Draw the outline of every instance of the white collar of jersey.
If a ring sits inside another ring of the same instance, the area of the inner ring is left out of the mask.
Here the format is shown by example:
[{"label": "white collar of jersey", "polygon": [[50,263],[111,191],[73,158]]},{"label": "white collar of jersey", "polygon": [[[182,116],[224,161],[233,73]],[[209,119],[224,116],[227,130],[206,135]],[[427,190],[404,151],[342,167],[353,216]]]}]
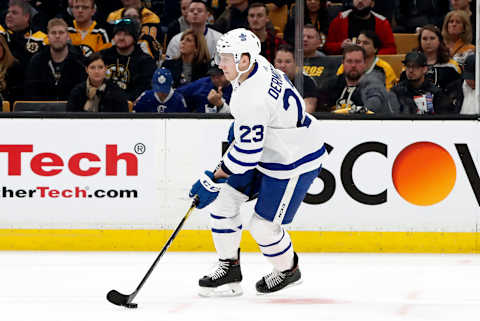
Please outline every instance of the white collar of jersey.
[{"label": "white collar of jersey", "polygon": [[156,99],[159,103],[165,103],[173,96],[174,92],[173,88],[170,88],[170,92],[169,93],[163,102],[159,97],[158,97],[156,92],[154,92],[154,95]]},{"label": "white collar of jersey", "polygon": [[375,57],[374,61],[373,61],[371,66],[370,66],[368,70],[366,70],[365,74],[367,74],[371,72],[375,67],[377,63],[379,58],[377,57]]}]

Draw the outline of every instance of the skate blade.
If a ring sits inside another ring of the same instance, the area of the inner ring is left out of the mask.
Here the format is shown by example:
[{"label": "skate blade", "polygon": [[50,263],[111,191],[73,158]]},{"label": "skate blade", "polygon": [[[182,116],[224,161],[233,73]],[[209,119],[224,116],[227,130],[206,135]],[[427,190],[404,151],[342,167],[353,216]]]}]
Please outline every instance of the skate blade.
[{"label": "skate blade", "polygon": [[265,293],[256,291],[258,292],[255,293],[259,296],[268,295],[272,294],[277,293],[286,289],[290,287],[296,286],[301,284],[303,283],[303,279],[301,278],[295,282],[291,283],[285,287],[277,291]]},{"label": "skate blade", "polygon": [[204,297],[233,297],[242,295],[243,293],[240,283],[229,283],[231,284],[226,284],[216,288],[200,287],[199,294],[199,296]]}]

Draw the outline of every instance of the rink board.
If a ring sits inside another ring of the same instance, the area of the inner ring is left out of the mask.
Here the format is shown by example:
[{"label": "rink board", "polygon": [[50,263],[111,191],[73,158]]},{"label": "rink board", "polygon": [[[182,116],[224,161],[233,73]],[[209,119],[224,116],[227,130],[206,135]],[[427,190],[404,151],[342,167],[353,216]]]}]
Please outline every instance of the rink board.
[{"label": "rink board", "polygon": [[[231,120],[223,119],[0,119],[0,132],[4,138],[0,146],[0,199],[2,206],[0,217],[0,249],[51,250],[159,250],[191,204],[187,196],[191,185],[204,169],[213,169],[219,161]],[[324,170],[312,186],[293,223],[288,226],[297,250],[311,252],[480,252],[478,227],[480,197],[479,122],[473,121],[321,120],[324,130],[323,140],[333,149],[324,162]],[[208,228],[209,208],[194,211],[171,250],[190,251],[214,251]],[[256,251],[257,247],[249,233],[245,233],[241,250]],[[242,206],[241,214],[246,226],[254,207],[254,201]]]}]

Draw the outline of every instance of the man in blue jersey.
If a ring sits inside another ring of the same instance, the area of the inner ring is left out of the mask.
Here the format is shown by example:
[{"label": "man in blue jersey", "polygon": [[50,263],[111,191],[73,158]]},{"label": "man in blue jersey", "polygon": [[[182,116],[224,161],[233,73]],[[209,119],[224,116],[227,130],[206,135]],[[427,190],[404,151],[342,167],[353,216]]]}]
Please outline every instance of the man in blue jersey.
[{"label": "man in blue jersey", "polygon": [[185,97],[189,111],[203,113],[230,113],[229,104],[232,91],[232,87],[229,82],[225,77],[222,70],[218,68],[218,67],[212,59],[210,67],[207,73],[208,77],[204,77],[180,87],[176,89]]},{"label": "man in blue jersey", "polygon": [[138,97],[135,103],[134,110],[136,112],[145,112],[176,113],[187,112],[187,108],[185,100],[181,94],[175,91],[172,87],[173,78],[170,71],[165,68],[158,68],[154,73],[152,80],[152,90],[145,91]]},{"label": "man in blue jersey", "polygon": [[274,292],[298,283],[301,278],[297,255],[294,251],[289,234],[282,225],[291,223],[310,186],[319,173],[326,149],[321,138],[321,129],[317,120],[305,112],[305,103],[284,72],[276,69],[260,54],[261,48],[260,42],[256,35],[240,27],[227,33],[217,42],[217,63],[233,86],[233,92],[230,101],[230,110],[235,119],[233,128],[234,140],[223,158],[221,166],[214,171],[208,171],[191,187],[190,196],[200,198],[196,208],[202,208],[215,201],[210,209],[210,222],[212,235],[219,259],[216,269],[199,280],[200,296],[229,296],[242,294],[239,249],[242,232],[242,221],[240,217],[240,206],[250,198],[258,196],[253,214],[249,221],[250,232],[263,254],[273,266],[273,271],[260,279],[256,284],[256,291],[261,294]]}]

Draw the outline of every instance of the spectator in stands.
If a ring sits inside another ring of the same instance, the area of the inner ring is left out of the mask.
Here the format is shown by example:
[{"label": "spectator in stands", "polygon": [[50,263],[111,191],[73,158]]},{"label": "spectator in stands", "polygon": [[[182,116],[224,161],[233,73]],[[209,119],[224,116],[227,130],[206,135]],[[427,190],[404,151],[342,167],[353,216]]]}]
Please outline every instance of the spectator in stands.
[{"label": "spectator in stands", "polygon": [[212,27],[214,29],[221,33],[225,33],[231,30],[239,28],[248,28],[248,14],[249,0],[229,0],[228,2],[229,6],[225,10],[216,20]]},{"label": "spectator in stands", "polygon": [[108,36],[105,30],[101,28],[98,28],[97,22],[92,19],[96,11],[95,0],[73,0],[73,7],[72,11],[74,16],[73,27],[69,27],[68,29],[71,41],[73,45],[80,46],[84,55],[88,56],[95,52],[100,51],[111,46]]},{"label": "spectator in stands", "polygon": [[469,19],[465,11],[455,10],[450,12],[446,15],[442,29],[442,35],[449,50],[450,57],[454,60],[462,67],[467,56],[475,53],[475,47],[472,43],[472,27]]},{"label": "spectator in stands", "polygon": [[68,44],[69,36],[66,23],[63,19],[55,18],[49,21],[48,26],[48,39],[49,45],[44,48],[32,58],[27,68],[25,79],[25,95],[30,100],[67,100],[68,96],[75,85],[85,80],[86,76],[84,68],[81,61],[83,56],[81,50]]},{"label": "spectator in stands", "polygon": [[149,35],[156,39],[158,33],[160,21],[159,17],[155,13],[148,9],[142,6],[142,0],[122,0],[123,8],[117,10],[110,13],[107,18],[107,23],[113,24],[117,20],[121,19],[124,11],[129,8],[137,8],[141,14],[141,33]]},{"label": "spectator in stands", "polygon": [[[320,46],[322,47],[326,40],[326,36],[328,32],[329,21],[328,17],[328,13],[326,3],[324,0],[305,0],[304,25],[312,25],[319,33],[322,45]],[[290,44],[290,45],[294,46],[295,28],[295,10],[293,6],[288,18],[284,30],[284,40]]]},{"label": "spectator in stands", "polygon": [[330,104],[333,110],[343,110],[349,113],[366,113],[370,112],[379,113],[394,113],[388,101],[388,95],[384,83],[379,77],[375,75],[376,71],[365,74],[366,66],[366,56],[365,49],[357,45],[350,45],[344,48],[343,59],[344,73],[338,76],[328,89],[330,96]]},{"label": "spectator in stands", "polygon": [[[386,87],[388,91],[399,81],[393,69],[389,63],[382,59],[377,56],[378,50],[381,46],[380,40],[377,34],[371,30],[361,31],[357,40],[357,44],[365,49],[366,55],[366,69],[365,73],[369,73],[373,71],[377,71],[376,75],[380,76],[382,81],[384,81]],[[343,74],[343,64],[338,68],[337,74]]]},{"label": "spectator in stands", "polygon": [[229,0],[208,0],[208,5],[213,16],[213,19],[214,21],[218,19],[224,12],[229,4]]},{"label": "spectator in stands", "polygon": [[474,54],[466,58],[464,66],[463,79],[460,79],[447,86],[446,92],[452,103],[453,107],[453,112],[456,113],[470,115],[480,114],[479,104],[475,96],[475,60],[476,58]]},{"label": "spectator in stands", "polygon": [[36,32],[33,31],[30,23],[32,8],[28,3],[23,0],[10,0],[5,22],[6,27],[0,25],[0,34],[4,36],[12,53],[18,60],[22,66],[26,66],[34,54],[38,53],[46,41],[47,35],[40,31]]},{"label": "spectator in stands", "polygon": [[167,44],[168,44],[173,37],[177,34],[185,31],[185,30],[190,28],[190,25],[187,19],[188,15],[188,10],[192,0],[181,0],[180,3],[181,12],[181,16],[177,19],[171,22],[168,26],[167,35],[167,40],[166,38]]},{"label": "spectator in stands", "polygon": [[469,18],[471,23],[473,36],[473,39],[476,39],[476,16],[475,11],[471,9],[475,6],[475,1],[469,0],[450,0],[450,3],[453,10],[461,10],[465,12]]},{"label": "spectator in stands", "polygon": [[[203,34],[207,43],[207,48],[208,46],[210,56],[213,57],[215,53],[217,40],[221,37],[222,34],[212,29],[207,26],[208,8],[205,0],[193,0],[189,7],[188,16],[188,20],[190,24],[191,29],[197,33]],[[171,58],[180,56],[180,52],[179,48],[182,34],[180,33],[173,37],[167,47],[166,56]]]},{"label": "spectator in stands", "polygon": [[16,100],[21,100],[23,96],[24,86],[24,79],[23,68],[18,61],[13,55],[10,50],[4,37],[0,35],[0,95],[4,101],[10,101],[11,105]]},{"label": "spectator in stands", "polygon": [[174,112],[176,113],[187,112],[187,106],[184,97],[172,87],[173,81],[172,75],[168,69],[164,68],[158,68],[155,72],[152,78],[152,90],[145,91],[137,100],[134,107],[135,112],[147,112],[170,113]]},{"label": "spectator in stands", "polygon": [[353,0],[353,9],[342,12],[334,19],[330,25],[326,43],[324,48],[327,54],[336,55],[341,54],[343,48],[350,44],[355,43],[360,31],[365,30],[373,30],[379,37],[383,46],[379,50],[379,54],[396,54],[396,48],[392,31],[390,24],[387,19],[371,10],[374,4],[374,0]]},{"label": "spectator in stands", "polygon": [[[426,76],[433,84],[443,89],[445,89],[448,84],[460,78],[461,76],[461,70],[457,62],[450,58],[448,49],[445,45],[439,28],[433,25],[426,25],[421,30],[418,36],[418,42],[419,44],[418,51],[423,52],[427,59],[428,70]],[[405,72],[401,73],[400,80],[404,80],[406,77]]]},{"label": "spectator in stands", "polygon": [[225,77],[222,70],[220,70],[213,60],[210,63],[210,67],[207,73],[209,75],[188,84],[178,88],[177,91],[185,97],[189,111],[201,113],[230,113],[229,104],[232,92],[232,87],[228,80]]},{"label": "spectator in stands", "polygon": [[[161,45],[158,40],[154,38],[150,35],[145,33],[141,33],[138,38],[137,43],[143,51],[145,53],[151,56],[157,64],[160,63],[162,52]],[[135,21],[139,25],[141,25],[141,19],[140,12],[136,7],[131,7],[125,10],[124,9],[123,14],[122,18],[131,19]]]},{"label": "spectator in stands", "polygon": [[261,55],[265,57],[269,61],[273,63],[275,58],[275,54],[279,46],[285,42],[271,31],[267,29],[267,24],[269,20],[268,15],[268,9],[266,5],[262,3],[256,2],[251,4],[248,10],[248,21],[250,30],[255,33],[261,42]]},{"label": "spectator in stands", "polygon": [[325,56],[325,54],[318,49],[322,47],[322,41],[318,32],[313,25],[304,25],[303,40],[304,58],[311,58]]},{"label": "spectator in stands", "polygon": [[180,45],[180,56],[175,59],[167,59],[161,66],[169,69],[173,76],[173,87],[176,88],[196,80],[205,76],[209,68],[210,55],[203,35],[195,32],[191,29],[187,29],[182,35]]},{"label": "spectator in stands", "polygon": [[106,67],[101,54],[97,52],[90,55],[87,61],[85,70],[88,75],[88,78],[75,86],[72,90],[68,100],[66,110],[72,112],[128,112],[128,99],[125,92],[116,85],[113,81],[106,79]]},{"label": "spectator in stands", "polygon": [[422,52],[413,51],[407,54],[403,62],[406,70],[406,78],[396,86],[392,88],[391,105],[401,113],[406,114],[444,114],[452,111],[452,107],[447,96],[443,93],[442,89],[434,85],[426,76],[428,71],[427,58]]},{"label": "spectator in stands", "polygon": [[66,22],[68,26],[72,26],[74,18],[73,13],[73,0],[62,0],[61,3],[57,3],[58,6],[57,11],[56,17],[62,19]]},{"label": "spectator in stands", "polygon": [[403,0],[399,2],[396,12],[396,20],[397,24],[394,30],[395,32],[404,33],[416,33],[417,28],[428,24],[432,24],[441,27],[444,17],[449,10],[449,6],[448,1],[444,0],[443,1],[421,0]]},{"label": "spectator in stands", "polygon": [[[288,77],[292,83],[294,83],[297,70],[295,62],[294,53],[292,46],[285,44],[279,47],[276,53],[274,63],[274,67],[284,72]],[[316,86],[312,78],[303,73],[303,96],[306,106],[306,111],[310,113],[315,112],[317,107],[317,95],[318,95]]]},{"label": "spectator in stands", "polygon": [[112,80],[121,88],[126,91],[129,100],[134,101],[144,91],[150,88],[150,84],[153,73],[156,68],[155,62],[149,55],[145,54],[137,43],[138,38],[140,33],[138,24],[133,19],[124,19],[117,22],[114,27],[113,34],[113,41],[115,45],[108,49],[101,51],[105,63],[107,67],[107,78]]}]

